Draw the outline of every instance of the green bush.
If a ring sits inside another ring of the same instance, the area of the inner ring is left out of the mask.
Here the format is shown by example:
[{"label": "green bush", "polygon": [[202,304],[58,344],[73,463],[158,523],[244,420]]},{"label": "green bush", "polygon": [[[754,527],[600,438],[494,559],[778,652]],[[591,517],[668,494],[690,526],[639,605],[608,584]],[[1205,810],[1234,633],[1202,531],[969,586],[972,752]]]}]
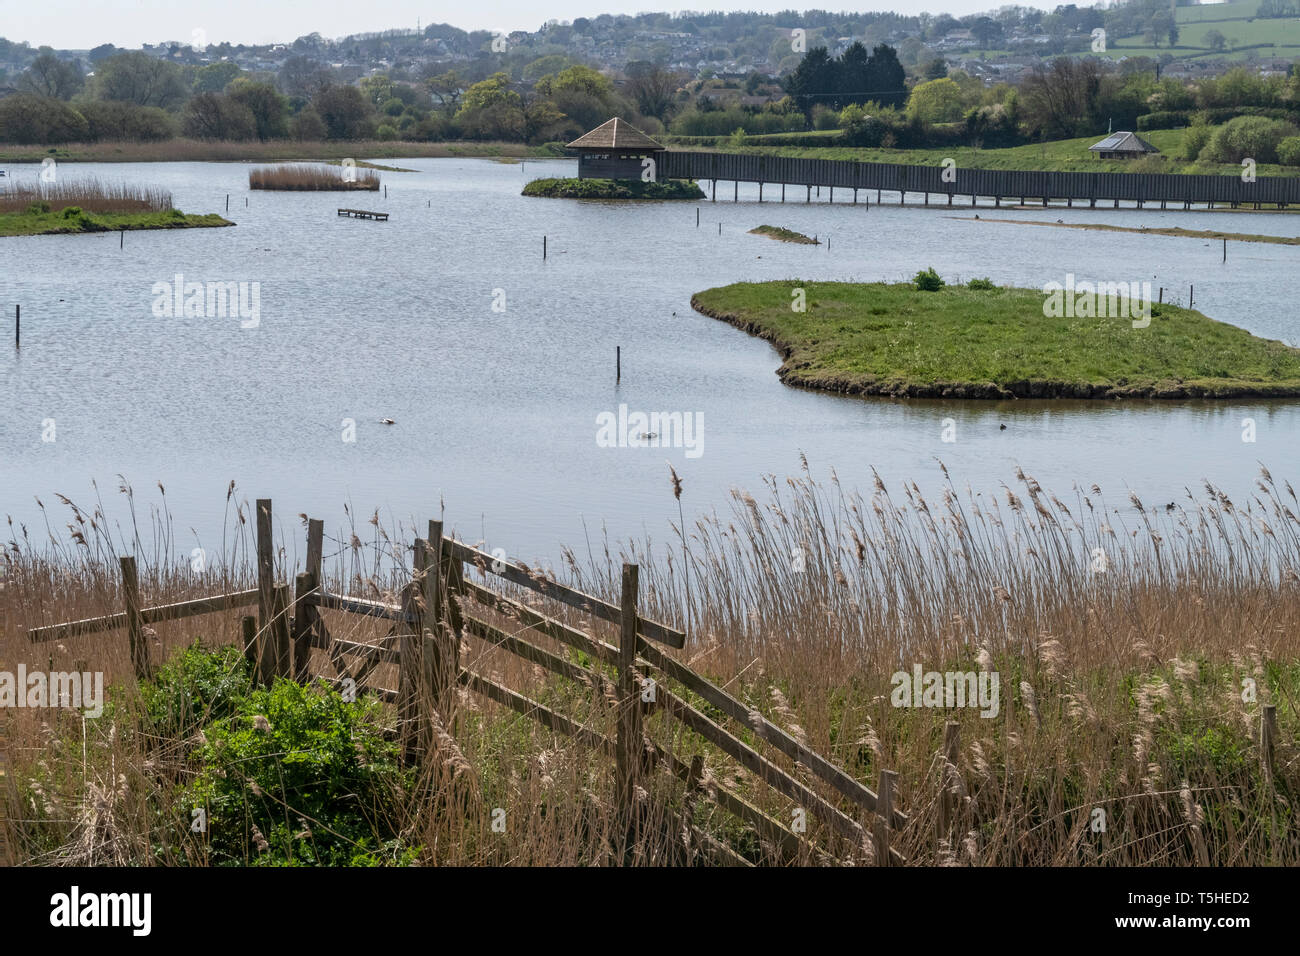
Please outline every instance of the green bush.
[{"label": "green bush", "polygon": [[50,212],[50,206],[48,202],[41,201],[29,204],[25,211],[29,215],[42,215]]},{"label": "green bush", "polygon": [[969,289],[974,290],[991,290],[995,288],[994,283],[987,277],[971,279],[967,284]]},{"label": "green bush", "polygon": [[1222,163],[1236,163],[1247,158],[1253,159],[1258,163],[1274,163],[1278,161],[1277,147],[1283,139],[1296,135],[1296,127],[1287,122],[1254,116],[1243,116],[1232,120],[1215,131],[1203,153],[1203,158]]},{"label": "green bush", "polygon": [[945,282],[932,267],[925,270],[919,271],[914,278],[914,282],[918,290],[925,291],[937,291],[945,286]]},{"label": "green bush", "polygon": [[1300,136],[1292,136],[1283,139],[1277,146],[1278,162],[1284,165],[1291,166],[1300,166]]},{"label": "green bush", "polygon": [[239,648],[231,645],[210,649],[197,642],[160,666],[152,680],[141,685],[141,693],[147,714],[153,727],[161,734],[185,733],[197,726],[228,717],[252,691],[251,675],[247,661]]},{"label": "green bush", "polygon": [[271,688],[228,699],[233,711],[228,718],[206,724],[198,756],[200,767],[186,794],[188,806],[207,808],[209,858],[212,865],[410,865],[420,850],[401,839],[402,797],[409,775],[398,767],[398,744],[386,739],[378,705],[372,700],[350,703],[321,682],[306,687],[282,679]]},{"label": "green bush", "polygon": [[68,220],[79,219],[84,218],[85,215],[81,207],[73,206],[68,206],[63,209],[61,215],[63,219]]},{"label": "green bush", "polygon": [[1214,133],[1213,129],[1207,125],[1192,125],[1184,135],[1183,144],[1183,154],[1185,159],[1189,161],[1196,161]]},{"label": "green bush", "polygon": [[377,139],[384,141],[392,141],[398,139],[398,132],[396,128],[389,124],[382,124],[377,128],[376,135]]}]

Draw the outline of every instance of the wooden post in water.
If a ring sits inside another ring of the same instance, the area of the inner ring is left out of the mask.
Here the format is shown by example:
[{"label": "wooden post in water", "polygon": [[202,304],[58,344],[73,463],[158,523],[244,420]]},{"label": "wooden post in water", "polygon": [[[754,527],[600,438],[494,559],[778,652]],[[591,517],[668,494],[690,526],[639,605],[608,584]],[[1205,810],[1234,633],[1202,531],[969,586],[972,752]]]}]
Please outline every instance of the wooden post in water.
[{"label": "wooden post in water", "polygon": [[638,565],[625,563],[622,568],[621,609],[618,666],[618,713],[616,747],[616,803],[621,823],[628,828],[629,842],[634,842],[637,830],[636,795],[643,751],[640,692],[634,667],[636,658],[638,570]]},{"label": "wooden post in water", "polygon": [[543,241],[543,258],[545,262],[547,255],[547,238],[544,234]]},{"label": "wooden post in water", "polygon": [[621,383],[621,346],[616,346],[616,384]]},{"label": "wooden post in water", "polygon": [[15,348],[20,348],[21,313],[21,305],[15,305]]},{"label": "wooden post in water", "polygon": [[1194,284],[1189,286],[1189,308],[1191,308],[1194,302]]},{"label": "wooden post in water", "polygon": [[1163,287],[1160,286],[1158,296],[1158,304],[1163,304]]},{"label": "wooden post in water", "polygon": [[119,243],[119,248],[122,249],[124,248],[124,230],[120,230],[119,233],[120,242]]},{"label": "wooden post in water", "polygon": [[130,655],[136,679],[143,679],[149,676],[148,648],[143,633],[143,623],[140,611],[141,606],[135,557],[125,556],[120,559],[120,563]]},{"label": "wooden post in water", "polygon": [[700,210],[698,206],[696,212],[697,214],[696,219],[696,223],[697,229],[700,225]]},{"label": "wooden post in water", "polygon": [[1223,240],[1223,256],[1222,261],[1226,263],[1226,254],[1227,240],[1225,237]]}]

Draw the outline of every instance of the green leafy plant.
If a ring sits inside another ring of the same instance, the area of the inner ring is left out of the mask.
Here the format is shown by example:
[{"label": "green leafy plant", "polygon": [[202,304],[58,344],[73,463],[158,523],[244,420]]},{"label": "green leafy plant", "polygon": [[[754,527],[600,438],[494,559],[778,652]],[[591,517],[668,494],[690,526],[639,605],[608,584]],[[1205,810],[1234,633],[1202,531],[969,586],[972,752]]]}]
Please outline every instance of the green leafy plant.
[{"label": "green leafy plant", "polygon": [[[210,862],[215,865],[410,865],[419,851],[399,837],[404,772],[398,766],[398,744],[386,739],[378,705],[374,701],[349,702],[322,683],[305,686],[279,680],[270,690],[257,690],[244,697],[231,697],[232,710],[228,717],[207,724],[198,756],[201,766],[186,798],[190,806],[207,808]],[[207,668],[191,668],[203,675],[200,684],[214,676]]]},{"label": "green leafy plant", "polygon": [[945,282],[931,266],[930,268],[918,272],[914,279],[917,290],[934,292],[940,290],[945,286]]},{"label": "green leafy plant", "polygon": [[967,284],[968,288],[972,290],[991,290],[995,288],[994,283],[986,276],[981,278],[973,278]]}]

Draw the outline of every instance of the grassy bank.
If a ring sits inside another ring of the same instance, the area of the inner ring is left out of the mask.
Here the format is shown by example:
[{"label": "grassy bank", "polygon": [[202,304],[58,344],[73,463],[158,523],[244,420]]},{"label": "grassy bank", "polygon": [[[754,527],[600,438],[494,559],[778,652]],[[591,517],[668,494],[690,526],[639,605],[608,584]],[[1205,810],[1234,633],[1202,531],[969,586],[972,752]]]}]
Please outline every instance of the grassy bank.
[{"label": "grassy bank", "polygon": [[175,139],[152,143],[126,142],[104,142],[47,147],[34,145],[0,145],[0,163],[40,162],[48,156],[60,162],[115,162],[308,161],[365,157],[374,159],[512,156],[534,158],[551,158],[562,154],[549,147],[497,142],[461,142],[439,143],[396,141],[302,141],[234,142]]},{"label": "grassy bank", "polygon": [[[693,308],[772,342],[784,359],[777,373],[788,384],[850,394],[964,398],[1070,398],[1300,396],[1300,350],[1260,338],[1186,308],[1152,304],[1149,326],[1134,329],[1132,317],[1092,318],[1046,317],[1044,292],[1030,289],[946,287],[933,292],[918,290],[913,284],[781,282],[735,284],[698,293],[692,299]],[[803,291],[807,311],[793,311],[798,289]]]},{"label": "grassy bank", "polygon": [[701,199],[706,196],[695,182],[683,180],[667,180],[656,182],[642,182],[637,180],[581,179],[573,178],[544,178],[531,181],[525,185],[521,195],[535,197],[581,199],[685,200]]},{"label": "grassy bank", "polygon": [[160,212],[134,213],[91,213],[71,214],[67,211],[0,215],[0,237],[144,230],[198,228],[232,226],[236,224],[217,214],[188,214],[173,209]]},{"label": "grassy bank", "polygon": [[0,237],[144,230],[198,228],[232,226],[236,224],[217,214],[187,214],[175,209],[159,212],[135,213],[85,213],[68,215],[68,211],[0,215]]},{"label": "grassy bank", "polygon": [[795,231],[780,227],[764,224],[749,230],[750,234],[762,236],[779,241],[801,244],[820,244],[818,240]]},{"label": "grassy bank", "polygon": [[[1137,160],[1101,160],[1092,156],[1087,149],[1104,137],[1093,136],[997,149],[983,149],[953,146],[923,149],[860,148],[839,145],[790,147],[736,146],[727,138],[720,138],[711,146],[676,147],[806,158],[939,166],[950,157],[959,169],[1025,170],[1029,171],[1210,174],[1241,177],[1241,165],[1192,162],[1181,160],[1185,129],[1143,131],[1140,135],[1164,154]],[[1295,168],[1262,163],[1257,168],[1258,176],[1295,176]]]},{"label": "grassy bank", "polygon": [[[559,578],[604,599],[617,598],[622,560],[640,563],[643,614],[689,630],[679,657],[870,787],[882,768],[898,771],[897,805],[910,819],[892,843],[914,864],[999,865],[1300,865],[1300,833],[1293,808],[1300,793],[1300,602],[1296,601],[1300,532],[1294,493],[1264,472],[1251,502],[1232,500],[1211,485],[1170,505],[1079,487],[1063,501],[1019,472],[996,498],[958,490],[959,479],[928,500],[908,485],[898,497],[879,478],[864,492],[795,475],[753,495],[742,491],[667,542],[599,542],[590,561],[570,553]],[[581,738],[565,737],[471,693],[446,701],[436,759],[406,770],[395,763],[396,712],[364,696],[350,704],[326,687],[254,689],[238,648],[240,610],[153,624],[145,635],[160,673],[137,685],[120,631],[32,646],[26,628],[121,610],[116,554],[128,551],[99,509],[70,509],[47,523],[82,530],[29,536],[18,525],[0,558],[0,666],[103,670],[110,688],[104,717],[87,721],[70,708],[8,710],[10,791],[2,792],[16,863],[98,865],[562,865],[683,862],[683,821],[752,863],[775,863],[772,845],[661,770],[646,777],[644,842],[621,853],[610,759]],[[164,500],[149,503],[150,524],[135,547],[145,605],[254,586],[251,502],[232,497],[227,538],[202,575],[160,556],[180,550]],[[612,733],[616,709],[603,694],[564,681],[466,633],[461,660],[603,734]],[[325,587],[391,601],[411,572],[378,570],[416,529],[370,528],[364,517],[329,534]],[[656,748],[703,761],[703,790],[727,786],[779,820],[790,821],[793,806],[703,741],[650,710],[644,730]],[[999,712],[990,720],[972,708],[894,706],[894,674],[914,668],[999,673]],[[475,604],[472,613],[608,677],[608,666]],[[387,622],[325,612],[331,636],[368,644],[383,640]],[[748,742],[869,828],[871,820],[752,733]],[[616,642],[618,627],[550,603],[544,613]],[[1263,705],[1276,706],[1274,773],[1264,773],[1258,740]],[[937,834],[939,785],[946,780],[957,795],[950,830]],[[960,744],[949,763],[941,756],[947,721],[960,723]],[[284,541],[282,575],[294,576],[297,528]],[[869,862],[870,849],[841,845],[833,861]],[[380,664],[372,680],[395,687],[392,664]],[[207,832],[192,831],[193,807],[206,808]],[[812,813],[807,835],[833,844]],[[313,669],[329,672],[324,652],[316,651]],[[690,573],[682,577],[682,535]]]}]

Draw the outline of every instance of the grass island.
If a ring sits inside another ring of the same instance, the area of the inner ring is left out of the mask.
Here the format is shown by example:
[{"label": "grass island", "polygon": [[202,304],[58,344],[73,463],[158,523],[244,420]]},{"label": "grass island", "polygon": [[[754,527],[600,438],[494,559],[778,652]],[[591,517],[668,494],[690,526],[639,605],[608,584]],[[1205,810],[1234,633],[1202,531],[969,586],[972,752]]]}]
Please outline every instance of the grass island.
[{"label": "grass island", "polygon": [[783,281],[733,284],[696,293],[690,302],[697,311],[770,341],[784,358],[777,375],[787,384],[847,394],[929,398],[1152,398],[1300,397],[1300,349],[1259,337],[1188,308],[1152,304],[1146,326],[1126,315],[1086,316],[1050,317],[1044,290],[996,287],[984,279],[966,286],[950,286],[940,284],[930,292],[913,283],[855,283]]},{"label": "grass island", "polygon": [[705,194],[695,182],[687,180],[667,180],[652,182],[632,180],[558,178],[545,178],[531,181],[523,188],[522,195],[534,197],[582,199],[682,200],[696,200],[705,198]]},{"label": "grass island", "polygon": [[105,184],[93,179],[72,182],[15,184],[0,194],[0,237],[233,226],[232,222],[216,214],[188,214],[174,208],[170,192],[154,188]]}]

